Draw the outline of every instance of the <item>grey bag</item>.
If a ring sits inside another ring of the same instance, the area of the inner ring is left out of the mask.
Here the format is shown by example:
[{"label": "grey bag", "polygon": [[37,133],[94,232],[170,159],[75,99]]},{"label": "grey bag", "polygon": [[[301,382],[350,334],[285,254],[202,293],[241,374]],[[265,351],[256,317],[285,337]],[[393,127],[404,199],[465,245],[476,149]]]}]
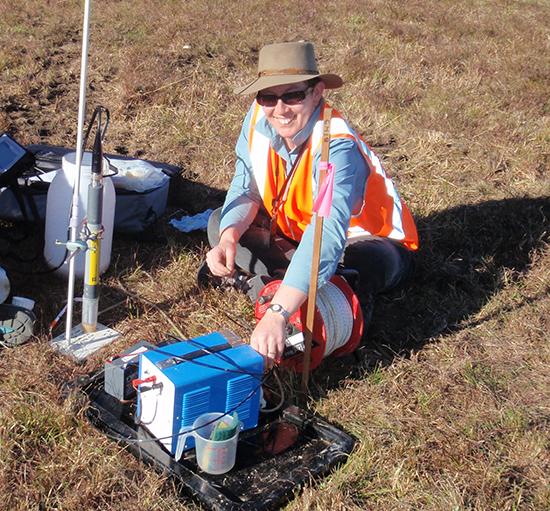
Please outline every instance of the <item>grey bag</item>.
[{"label": "grey bag", "polygon": [[[0,218],[18,221],[45,221],[47,192],[56,171],[60,169],[63,156],[74,150],[55,146],[43,145],[32,145],[27,148],[36,156],[36,167],[30,170],[20,179],[19,190],[23,205],[17,199],[12,190],[8,188],[0,189]],[[161,185],[141,191],[134,191],[121,188],[115,183],[116,200],[114,222],[114,230],[119,233],[138,234],[147,230],[165,211],[167,203],[170,180],[166,179]],[[180,172],[180,167],[159,162],[148,162],[163,172],[167,177],[172,177]],[[106,154],[116,169],[116,162],[123,160],[129,161],[135,159],[123,156]]]}]

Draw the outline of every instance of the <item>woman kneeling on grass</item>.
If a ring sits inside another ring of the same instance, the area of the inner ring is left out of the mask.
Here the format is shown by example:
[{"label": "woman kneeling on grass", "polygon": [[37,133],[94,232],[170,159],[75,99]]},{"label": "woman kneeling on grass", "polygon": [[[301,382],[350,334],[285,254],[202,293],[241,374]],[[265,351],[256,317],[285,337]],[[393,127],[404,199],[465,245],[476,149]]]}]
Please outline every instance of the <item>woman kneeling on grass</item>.
[{"label": "woman kneeling on grass", "polygon": [[[292,42],[267,45],[260,50],[257,78],[235,92],[241,94],[255,94],[255,98],[245,118],[236,147],[237,160],[235,173],[222,208],[214,212],[209,221],[208,236],[212,247],[201,272],[209,272],[216,278],[233,277],[236,267],[252,275],[283,279],[268,310],[258,323],[251,337],[251,345],[271,364],[282,356],[288,319],[307,298],[313,249],[313,205],[317,192],[324,112],[330,107],[323,98],[325,89],[339,88],[344,82],[337,74],[319,74],[313,44],[306,42]],[[378,158],[340,114],[331,108],[330,133],[330,161],[334,170],[333,197],[329,215],[324,219],[318,281],[319,289],[331,278],[339,266],[358,272],[359,278],[355,291],[364,307],[371,307],[373,297],[401,285],[413,270],[413,253],[418,249],[418,237],[413,218],[383,168]]]}]

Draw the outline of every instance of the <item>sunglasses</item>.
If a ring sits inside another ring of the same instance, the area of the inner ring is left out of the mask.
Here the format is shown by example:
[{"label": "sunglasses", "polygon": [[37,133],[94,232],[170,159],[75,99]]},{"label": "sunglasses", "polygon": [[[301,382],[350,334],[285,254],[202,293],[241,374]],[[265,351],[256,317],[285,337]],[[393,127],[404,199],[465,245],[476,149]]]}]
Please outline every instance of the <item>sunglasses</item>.
[{"label": "sunglasses", "polygon": [[302,103],[305,99],[308,92],[312,87],[309,87],[304,90],[299,90],[295,91],[287,92],[279,96],[274,94],[266,93],[258,93],[256,96],[256,100],[259,105],[266,107],[275,107],[277,104],[279,99],[285,104],[291,106],[298,105]]}]

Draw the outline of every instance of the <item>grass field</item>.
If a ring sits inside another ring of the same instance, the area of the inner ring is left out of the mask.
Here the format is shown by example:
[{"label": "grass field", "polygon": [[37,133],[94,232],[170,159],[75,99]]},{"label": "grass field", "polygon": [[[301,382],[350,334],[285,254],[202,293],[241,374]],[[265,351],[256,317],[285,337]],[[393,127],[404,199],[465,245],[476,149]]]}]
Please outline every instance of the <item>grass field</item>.
[{"label": "grass field", "polygon": [[[254,76],[258,49],[267,42],[304,39],[314,41],[322,70],[342,74],[347,84],[327,96],[377,151],[417,220],[421,241],[418,269],[408,292],[383,297],[375,311],[372,326],[357,358],[329,359],[313,374],[310,407],[355,435],[360,443],[346,464],[319,483],[306,488],[287,507],[293,510],[550,510],[550,249],[550,3],[546,0],[438,0],[243,1],[97,0],[92,4],[88,104],[109,107],[113,119],[106,141],[107,151],[176,164],[183,169],[171,188],[169,213],[192,214],[220,204],[233,172],[233,148],[250,98],[235,97],[231,90]],[[197,291],[193,277],[207,246],[205,235],[178,233],[163,221],[143,240],[114,239],[111,266],[104,279],[100,308],[127,300],[99,318],[122,333],[122,339],[80,366],[49,348],[48,326],[66,300],[64,283],[49,276],[24,275],[38,266],[12,260],[26,248],[1,240],[0,264],[8,270],[14,293],[35,298],[38,323],[32,343],[0,351],[0,510],[196,510],[196,504],[178,496],[171,481],[144,466],[86,422],[84,401],[75,394],[64,400],[63,383],[101,367],[103,360],[139,339],[161,341],[174,329],[159,308],[189,337],[227,327],[246,337],[253,329],[253,313],[245,297],[233,292]],[[42,143],[75,147],[83,4],[73,0],[11,2],[0,0],[0,132],[7,131],[23,144]]]}]

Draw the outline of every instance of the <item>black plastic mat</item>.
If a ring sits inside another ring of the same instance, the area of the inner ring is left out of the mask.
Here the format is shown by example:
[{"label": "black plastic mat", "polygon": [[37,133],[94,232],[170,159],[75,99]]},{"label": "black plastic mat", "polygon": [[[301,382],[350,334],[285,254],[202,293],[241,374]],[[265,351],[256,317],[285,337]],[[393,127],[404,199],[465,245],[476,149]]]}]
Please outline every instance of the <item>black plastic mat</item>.
[{"label": "black plastic mat", "polygon": [[168,473],[175,478],[184,492],[198,500],[209,509],[222,511],[235,510],[269,510],[278,509],[292,498],[298,489],[328,474],[334,467],[345,462],[355,443],[351,436],[320,418],[291,405],[276,416],[262,417],[258,428],[240,433],[238,444],[236,466],[229,472],[222,475],[209,475],[200,470],[195,462],[194,449],[185,453],[180,461],[176,462],[159,442],[155,441],[145,429],[134,424],[132,405],[123,404],[102,391],[104,374],[100,373],[82,388],[91,399],[87,417],[96,427],[124,445],[137,457],[161,472]]}]

